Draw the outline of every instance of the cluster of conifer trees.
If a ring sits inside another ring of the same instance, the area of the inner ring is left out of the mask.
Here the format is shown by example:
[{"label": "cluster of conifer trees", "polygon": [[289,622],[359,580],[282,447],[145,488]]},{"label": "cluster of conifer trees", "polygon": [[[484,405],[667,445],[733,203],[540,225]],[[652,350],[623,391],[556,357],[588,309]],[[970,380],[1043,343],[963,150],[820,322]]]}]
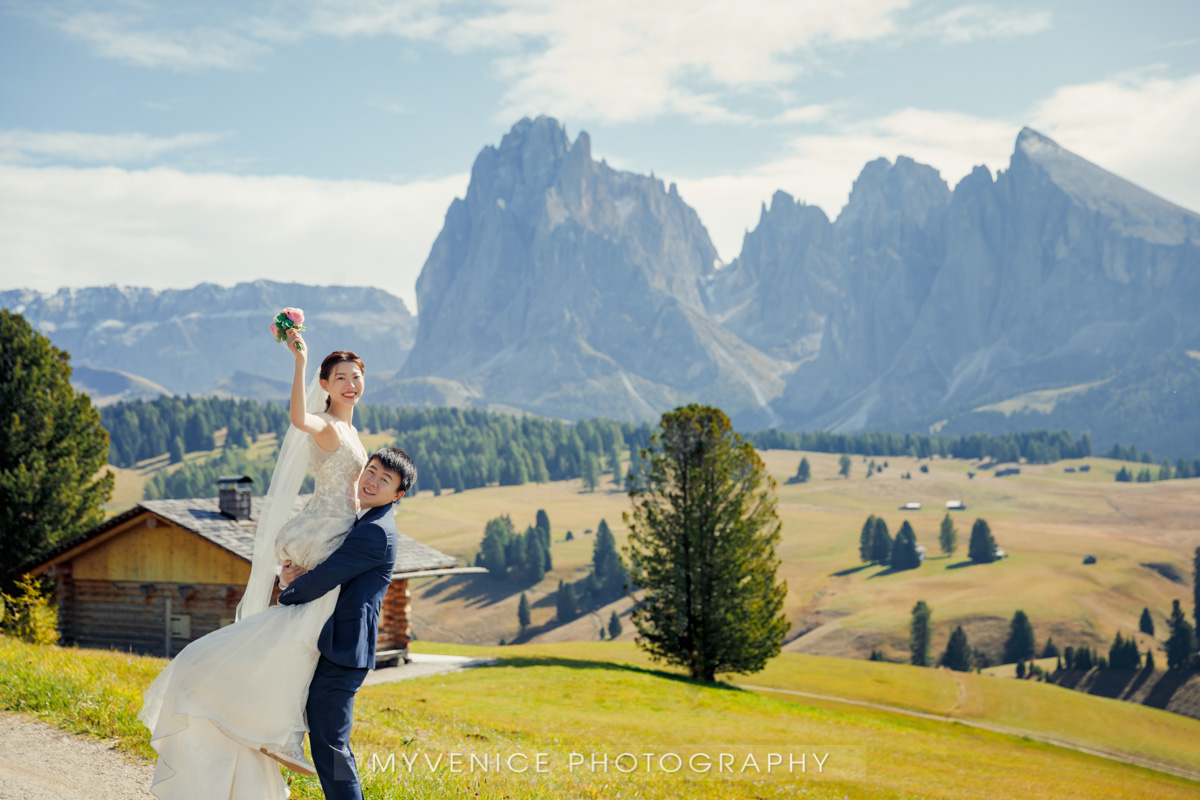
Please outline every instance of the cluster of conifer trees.
[{"label": "cluster of conifer trees", "polygon": [[535,525],[529,525],[523,534],[515,531],[510,515],[503,515],[487,521],[480,549],[475,558],[475,565],[486,568],[491,576],[517,583],[534,584],[541,580],[552,567],[550,523],[546,511],[538,509]]},{"label": "cluster of conifer trees", "polygon": [[568,582],[560,580],[556,598],[556,612],[560,622],[570,621],[580,613],[592,610],[620,598],[626,591],[628,579],[627,571],[617,551],[615,539],[606,521],[601,518],[594,540],[592,569],[586,577],[578,581]]},{"label": "cluster of conifer trees", "polygon": [[839,434],[822,431],[808,432],[792,432],[769,429],[747,435],[745,439],[757,448],[795,450],[875,456],[909,456],[917,458],[929,458],[935,455],[965,459],[988,458],[998,463],[1015,462],[1022,458],[1031,463],[1052,463],[1061,459],[1084,458],[1092,455],[1092,441],[1086,432],[1077,440],[1066,430],[1052,431],[1042,430],[994,435],[974,434],[966,436],[907,434],[872,432]]},{"label": "cluster of conifer trees", "polygon": [[278,404],[218,397],[181,397],[165,396],[149,400],[117,403],[100,409],[101,424],[110,435],[109,463],[123,467],[129,467],[140,461],[170,453],[172,463],[181,461],[184,453],[213,450],[215,446],[214,431],[227,427],[226,445],[232,447],[247,447],[258,434],[286,432],[289,422],[287,410]]},{"label": "cluster of conifer trees", "polygon": [[[894,570],[904,570],[918,568],[924,560],[925,550],[919,546],[913,529],[907,520],[903,521],[895,539],[891,537],[885,519],[871,514],[861,527],[859,547],[861,561],[868,564],[887,564]],[[1000,552],[987,522],[978,518],[973,525],[968,552],[969,559],[976,563],[990,563],[998,558]],[[957,550],[957,531],[949,512],[942,521],[939,533],[939,543],[943,554],[949,556]]]}]

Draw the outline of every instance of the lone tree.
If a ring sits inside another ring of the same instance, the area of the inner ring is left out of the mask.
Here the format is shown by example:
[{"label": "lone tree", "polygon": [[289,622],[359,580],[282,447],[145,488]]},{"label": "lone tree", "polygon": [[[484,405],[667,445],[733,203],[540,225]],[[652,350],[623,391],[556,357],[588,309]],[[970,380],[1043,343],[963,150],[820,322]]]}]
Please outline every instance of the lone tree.
[{"label": "lone tree", "polygon": [[1155,627],[1154,622],[1148,608],[1144,607],[1139,622],[1139,631],[1153,637],[1155,634]]},{"label": "lone tree", "polygon": [[1168,669],[1174,670],[1186,668],[1190,663],[1192,655],[1196,648],[1196,642],[1194,630],[1182,610],[1180,601],[1176,598],[1173,602],[1172,613],[1168,620],[1170,634],[1166,644]]},{"label": "lone tree", "polygon": [[952,556],[957,548],[957,532],[950,514],[947,512],[941,524],[939,536],[939,543],[942,553],[947,556]]},{"label": "lone tree", "polygon": [[69,356],[32,328],[21,315],[0,309],[0,575],[4,575],[50,547],[104,521],[101,506],[111,498],[115,477],[109,469],[98,477],[109,456],[109,438],[88,396],[71,388]]},{"label": "lone tree", "polygon": [[925,601],[919,600],[911,611],[912,615],[910,627],[910,641],[911,663],[918,666],[929,666],[931,641],[930,618],[931,612]]},{"label": "lone tree", "polygon": [[807,483],[811,478],[811,468],[807,458],[803,456],[794,479],[794,482],[801,483]]},{"label": "lone tree", "polygon": [[843,454],[839,460],[839,474],[846,478],[850,477],[851,464],[851,460],[848,455]]},{"label": "lone tree", "polygon": [[518,619],[519,625],[522,631],[530,625],[531,619],[531,610],[529,601],[527,597],[526,593],[522,592],[518,608]]},{"label": "lone tree", "polygon": [[996,560],[996,544],[987,521],[978,518],[973,525],[968,552],[969,559],[975,563],[990,563]]},{"label": "lone tree", "polygon": [[1035,651],[1035,645],[1033,628],[1027,616],[1023,610],[1017,610],[1010,623],[1010,631],[1004,646],[1004,663],[1010,663],[1033,658]]},{"label": "lone tree", "polygon": [[611,615],[608,625],[608,631],[610,639],[614,639],[620,636],[623,629],[617,612],[614,610]]},{"label": "lone tree", "polygon": [[634,582],[646,591],[631,617],[640,635],[637,643],[655,659],[687,667],[692,680],[714,681],[716,673],[760,671],[768,659],[778,654],[789,624],[781,613],[787,585],[776,580],[779,561],[774,551],[781,537],[773,481],[752,446],[734,433],[728,418],[719,409],[693,404],[665,414],[646,454],[645,487],[630,489],[633,510],[623,515],[630,529],[628,547]]},{"label": "lone tree", "polygon": [[895,570],[903,570],[914,569],[920,566],[921,560],[917,547],[917,542],[915,534],[909,522],[905,519],[892,546],[890,566]]},{"label": "lone tree", "polygon": [[950,636],[946,649],[941,658],[941,664],[950,669],[965,672],[970,671],[971,655],[967,637],[960,624]]}]

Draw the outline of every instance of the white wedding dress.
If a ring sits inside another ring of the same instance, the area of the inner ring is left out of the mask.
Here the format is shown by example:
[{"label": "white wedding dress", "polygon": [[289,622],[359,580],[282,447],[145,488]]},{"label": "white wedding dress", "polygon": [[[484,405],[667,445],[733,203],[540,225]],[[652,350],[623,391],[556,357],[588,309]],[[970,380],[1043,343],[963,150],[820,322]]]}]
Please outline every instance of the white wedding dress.
[{"label": "white wedding dress", "polygon": [[[151,745],[159,755],[151,791],[163,800],[282,800],[290,795],[277,762],[259,749],[275,752],[295,747],[307,730],[304,714],[309,685],[318,660],[317,639],[334,608],[340,589],[335,589],[311,603],[266,608],[190,643],[167,665],[145,693],[139,718],[151,730]],[[309,569],[327,558],[343,541],[356,516],[356,482],[368,458],[354,428],[326,415],[338,431],[339,448],[328,453],[307,436],[315,478],[314,494],[304,508],[280,528],[274,542],[274,556]]]}]

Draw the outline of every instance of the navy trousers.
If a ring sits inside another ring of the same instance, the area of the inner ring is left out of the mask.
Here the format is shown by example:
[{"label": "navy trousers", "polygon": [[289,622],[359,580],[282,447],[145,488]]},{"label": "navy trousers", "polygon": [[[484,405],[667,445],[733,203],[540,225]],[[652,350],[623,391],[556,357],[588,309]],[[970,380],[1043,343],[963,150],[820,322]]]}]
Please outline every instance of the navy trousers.
[{"label": "navy trousers", "polygon": [[323,654],[319,660],[309,691],[306,711],[312,757],[326,800],[362,800],[363,796],[354,756],[349,746],[355,695],[363,683],[369,670],[344,667],[328,660]]}]

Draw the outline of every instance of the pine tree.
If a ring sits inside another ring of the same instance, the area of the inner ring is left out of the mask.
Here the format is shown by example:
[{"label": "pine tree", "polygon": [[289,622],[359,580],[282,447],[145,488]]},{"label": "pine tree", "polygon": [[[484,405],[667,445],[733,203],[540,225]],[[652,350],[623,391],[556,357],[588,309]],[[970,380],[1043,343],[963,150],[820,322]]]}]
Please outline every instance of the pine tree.
[{"label": "pine tree", "polygon": [[173,464],[182,462],[184,457],[185,449],[184,443],[182,437],[176,435],[171,442],[169,452],[169,463]]},{"label": "pine tree", "polygon": [[947,512],[941,524],[939,536],[939,543],[942,553],[947,556],[952,556],[956,550],[957,546],[957,531],[949,512]]},{"label": "pine tree", "polygon": [[620,636],[623,630],[621,623],[616,611],[614,610],[611,615],[608,625],[608,632],[611,639],[615,639]]},{"label": "pine tree", "polygon": [[839,474],[845,478],[849,478],[851,467],[851,460],[848,455],[843,454],[839,460]]},{"label": "pine tree", "polygon": [[1116,473],[1115,480],[1118,482],[1131,482],[1133,479],[1131,472],[1123,465],[1120,470]]},{"label": "pine tree", "polygon": [[982,519],[977,519],[973,526],[968,551],[968,558],[975,563],[990,563],[996,560],[996,544],[987,522]]},{"label": "pine tree", "polygon": [[598,603],[605,603],[617,598],[623,593],[626,580],[626,571],[617,551],[615,539],[606,521],[601,519],[594,542],[593,555],[593,573],[597,579],[598,589]]},{"label": "pine tree", "polygon": [[513,535],[511,519],[507,515],[494,518],[486,524],[480,552],[477,557],[476,564],[485,568],[494,577],[505,578],[510,561],[508,551]]},{"label": "pine tree", "polygon": [[1155,626],[1151,615],[1148,608],[1144,607],[1139,622],[1139,631],[1153,637],[1155,634]]},{"label": "pine tree", "polygon": [[913,530],[909,522],[905,520],[897,534],[895,541],[892,546],[890,565],[895,570],[903,570],[914,569],[920,566],[921,560],[917,548],[917,541]]},{"label": "pine tree", "polygon": [[535,584],[545,578],[546,568],[546,556],[541,537],[536,528],[531,528],[526,532],[524,545],[525,553],[525,571],[530,582]]},{"label": "pine tree", "polygon": [[931,611],[925,602],[922,600],[917,602],[911,612],[910,635],[910,641],[911,663],[918,666],[929,666],[930,660],[931,635],[930,624]]},{"label": "pine tree", "polygon": [[1056,657],[1060,655],[1059,649],[1053,641],[1052,637],[1049,637],[1041,653],[1041,658],[1047,658]]},{"label": "pine tree", "polygon": [[787,586],[776,579],[781,525],[776,510],[774,483],[753,447],[734,432],[728,418],[718,409],[693,404],[665,414],[648,450],[646,491],[630,493],[634,509],[625,515],[629,528],[628,546],[634,581],[645,593],[632,618],[640,636],[638,644],[655,658],[686,667],[693,679],[711,682],[717,673],[746,673],[762,669],[768,659],[778,654],[789,625],[781,612]]},{"label": "pine tree", "polygon": [[1193,571],[1193,619],[1195,624],[1194,630],[1200,633],[1200,545],[1195,550],[1194,554]]},{"label": "pine tree", "polygon": [[188,452],[207,451],[215,449],[215,440],[210,426],[205,415],[197,413],[189,417],[186,424],[184,435],[185,446]]},{"label": "pine tree", "polygon": [[1017,679],[1024,679],[1026,675],[1025,661],[1018,661],[1016,665],[1016,675]]},{"label": "pine tree", "polygon": [[963,672],[970,671],[970,650],[967,637],[961,626],[957,626],[955,630],[950,637],[945,651],[941,659],[942,665],[950,669]]},{"label": "pine tree", "polygon": [[558,590],[556,594],[557,617],[560,623],[569,622],[575,618],[577,605],[574,590],[571,584],[567,584],[560,580]]},{"label": "pine tree", "polygon": [[811,478],[811,468],[807,458],[802,456],[795,478],[795,482],[800,483],[807,483]]},{"label": "pine tree", "polygon": [[890,562],[893,543],[885,521],[881,517],[876,517],[872,542],[872,562],[881,564]]},{"label": "pine tree", "polygon": [[1024,611],[1018,610],[1014,615],[1010,623],[1010,631],[1004,646],[1004,662],[1009,663],[1032,658],[1034,654],[1035,644],[1032,626]]},{"label": "pine tree", "polygon": [[1168,621],[1170,634],[1166,644],[1168,670],[1184,669],[1190,662],[1192,655],[1196,649],[1195,632],[1183,613],[1179,599],[1174,599],[1171,616]]},{"label": "pine tree", "polygon": [[873,561],[872,555],[874,550],[874,535],[876,518],[873,514],[868,517],[863,526],[860,535],[860,561],[868,563]]},{"label": "pine tree", "polygon": [[600,481],[600,468],[599,461],[594,453],[586,453],[585,460],[583,478],[588,491],[594,492],[598,486]]},{"label": "pine tree", "polygon": [[523,631],[531,624],[531,607],[528,599],[526,593],[522,592],[518,608],[518,620],[521,630]]},{"label": "pine tree", "polygon": [[551,531],[550,521],[547,512],[543,509],[538,509],[535,518],[535,527],[545,532],[545,543],[548,544]]},{"label": "pine tree", "polygon": [[22,316],[0,308],[0,577],[56,544],[101,523],[105,516],[101,506],[110,499],[115,479],[111,470],[100,472],[109,457],[110,441],[88,396],[71,388],[69,354],[53,346],[48,338],[36,332]]},{"label": "pine tree", "polygon": [[1156,669],[1156,666],[1152,649],[1148,648],[1146,652],[1145,663],[1145,670],[1152,672]]}]

